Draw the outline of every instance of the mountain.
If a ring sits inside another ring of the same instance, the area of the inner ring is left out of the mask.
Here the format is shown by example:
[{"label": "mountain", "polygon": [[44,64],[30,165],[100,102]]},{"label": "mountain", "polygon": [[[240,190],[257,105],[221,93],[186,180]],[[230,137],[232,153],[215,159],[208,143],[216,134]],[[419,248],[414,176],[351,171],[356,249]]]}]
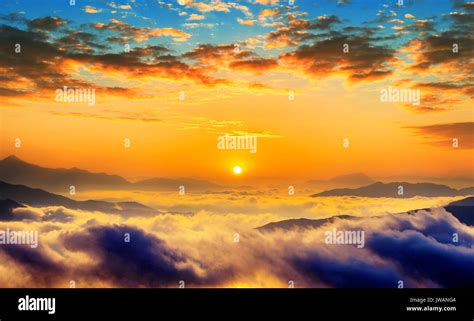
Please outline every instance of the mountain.
[{"label": "mountain", "polygon": [[470,197],[454,202],[452,202],[443,208],[450,213],[454,216],[462,223],[470,226],[474,226],[474,197]]},{"label": "mountain", "polygon": [[64,169],[66,168],[47,168],[28,163],[12,155],[0,161],[0,180],[12,184],[19,184],[50,191],[63,193],[69,190],[69,186],[75,186],[76,190],[105,189],[128,190],[146,190],[169,191],[178,191],[179,186],[185,186],[186,191],[203,191],[221,189],[226,188],[216,184],[202,180],[187,178],[153,178],[133,183],[118,175],[111,175],[104,173],[94,173],[84,170],[76,168]]},{"label": "mountain", "polygon": [[13,211],[15,208],[24,207],[24,205],[18,203],[10,199],[0,199],[0,221],[11,221],[15,220],[15,216],[13,215]]},{"label": "mountain", "polygon": [[374,183],[374,180],[365,174],[363,173],[354,173],[350,174],[337,176],[327,180],[311,180],[306,182],[306,184],[315,187],[334,188],[343,186],[346,187],[356,187],[365,186]]},{"label": "mountain", "polygon": [[[416,196],[434,197],[445,196],[450,196],[471,195],[474,188],[469,188],[458,190],[443,185],[428,183],[415,183],[399,182],[385,183],[377,182],[366,186],[354,189],[348,188],[334,189],[311,195],[312,197],[331,196],[349,196],[372,197],[383,197],[404,198],[408,198]],[[398,194],[400,185],[403,187],[403,195]]]},{"label": "mountain", "polygon": [[112,189],[119,187],[125,187],[131,184],[122,177],[115,175],[110,175],[103,173],[94,173],[76,168],[65,169],[63,168],[47,168],[28,163],[14,156],[10,156],[0,161],[0,180],[6,182],[13,184],[20,184],[52,191],[59,191],[63,192],[68,190],[72,184],[76,189],[81,188],[87,189],[92,188]]},{"label": "mountain", "polygon": [[[283,221],[272,222],[257,228],[256,229],[263,232],[272,232],[279,229],[284,230],[315,228],[320,227],[328,223],[333,223],[336,219],[355,220],[360,219],[359,217],[348,215],[341,215],[328,218],[320,219],[309,219],[305,218],[282,220]],[[445,206],[445,210],[449,212],[454,216],[462,223],[469,226],[474,226],[474,197],[468,197],[458,201],[452,202]],[[397,215],[413,214],[420,210],[420,209],[410,211],[394,214]],[[430,211],[431,209],[425,207],[424,211]]]},{"label": "mountain", "polygon": [[474,195],[474,187],[467,187],[469,188],[465,188],[459,189],[460,196],[461,195]]},{"label": "mountain", "polygon": [[72,209],[91,211],[99,211],[108,213],[123,214],[150,214],[157,213],[157,211],[151,208],[136,202],[120,202],[114,203],[110,202],[93,200],[81,201],[76,201],[63,196],[47,192],[43,190],[31,188],[23,185],[16,185],[7,183],[0,181],[0,199],[9,199],[13,201],[34,207],[57,206],[63,206],[67,208]]},{"label": "mountain", "polygon": [[317,228],[325,224],[334,222],[337,219],[357,219],[357,217],[349,215],[340,215],[332,217],[321,219],[307,219],[305,218],[284,220],[267,224],[257,228],[256,229],[260,231],[266,232],[270,232],[274,231],[278,229],[287,230],[297,229],[312,228]]},{"label": "mountain", "polygon": [[[450,186],[454,188],[462,188],[474,186],[474,177],[470,177],[469,174],[465,176],[443,176],[439,177],[435,176],[411,176],[403,175],[402,177],[396,176],[380,178],[380,181],[387,182],[393,182],[402,181],[410,183],[415,183],[422,182],[438,184]],[[349,187],[348,185],[343,187]]]}]

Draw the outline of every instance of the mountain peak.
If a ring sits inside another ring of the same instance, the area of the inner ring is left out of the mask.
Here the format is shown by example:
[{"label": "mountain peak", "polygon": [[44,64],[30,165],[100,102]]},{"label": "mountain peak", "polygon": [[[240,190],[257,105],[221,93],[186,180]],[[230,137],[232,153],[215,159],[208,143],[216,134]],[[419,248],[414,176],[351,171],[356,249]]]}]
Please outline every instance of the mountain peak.
[{"label": "mountain peak", "polygon": [[[448,186],[430,183],[419,183],[397,182],[386,183],[380,182],[375,182],[375,183],[365,186],[357,188],[342,188],[329,190],[316,194],[312,195],[312,197],[325,196],[348,196],[371,197],[387,197],[404,198],[418,196],[428,197],[455,196],[462,195],[469,192],[459,191]],[[401,192],[400,186],[404,188]]]},{"label": "mountain peak", "polygon": [[12,155],[14,154],[8,156],[2,160],[1,161],[1,162],[5,162],[18,163],[18,162],[25,163],[25,162],[15,155]]}]

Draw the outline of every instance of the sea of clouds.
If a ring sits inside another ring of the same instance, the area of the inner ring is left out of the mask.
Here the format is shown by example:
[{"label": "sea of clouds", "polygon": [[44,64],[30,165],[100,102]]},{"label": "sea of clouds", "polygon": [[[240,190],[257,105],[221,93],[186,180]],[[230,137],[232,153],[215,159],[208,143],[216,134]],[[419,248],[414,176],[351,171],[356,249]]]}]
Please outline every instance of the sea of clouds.
[{"label": "sea of clouds", "polygon": [[[244,209],[246,202],[238,201],[243,205],[207,203],[196,194],[193,201],[181,208],[171,201],[162,201],[160,210],[174,210],[163,214],[149,216],[119,215],[72,210],[61,207],[19,208],[14,210],[15,221],[0,222],[0,229],[39,231],[39,243],[37,248],[21,245],[0,245],[0,287],[69,287],[73,280],[76,287],[177,287],[183,284],[187,287],[286,287],[290,284],[299,287],[400,287],[445,287],[474,286],[474,228],[464,225],[442,207],[399,213],[398,209],[410,206],[443,203],[444,199],[392,200],[391,208],[387,208],[387,200],[352,199],[348,203],[337,199],[297,199],[293,202],[270,203],[265,197],[247,197],[249,211]],[[329,217],[330,208],[334,214],[357,215],[358,219],[338,219],[317,228],[305,228],[257,230],[259,226],[289,218],[307,217],[312,219]],[[325,233],[334,229],[344,231],[363,230],[365,237],[364,247],[347,244],[326,244]],[[336,210],[338,203],[345,208]]]}]

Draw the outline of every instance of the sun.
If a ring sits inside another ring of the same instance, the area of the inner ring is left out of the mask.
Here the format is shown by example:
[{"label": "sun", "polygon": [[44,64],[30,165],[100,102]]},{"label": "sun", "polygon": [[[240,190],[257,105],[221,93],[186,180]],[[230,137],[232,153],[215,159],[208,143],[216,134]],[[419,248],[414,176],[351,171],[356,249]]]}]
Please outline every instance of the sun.
[{"label": "sun", "polygon": [[233,169],[234,174],[236,175],[240,175],[242,172],[242,168],[239,166],[235,166]]}]

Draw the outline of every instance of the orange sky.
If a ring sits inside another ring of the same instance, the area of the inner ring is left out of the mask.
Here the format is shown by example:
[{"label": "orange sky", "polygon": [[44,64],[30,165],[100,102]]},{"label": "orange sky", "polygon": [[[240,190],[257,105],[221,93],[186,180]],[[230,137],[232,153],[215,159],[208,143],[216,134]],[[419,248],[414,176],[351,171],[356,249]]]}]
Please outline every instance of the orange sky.
[{"label": "orange sky", "polygon": [[[471,75],[472,59],[469,50],[451,53],[452,36],[441,28],[430,29],[428,20],[407,12],[390,12],[398,18],[372,25],[357,21],[354,25],[371,27],[371,32],[401,38],[388,45],[361,31],[347,32],[347,22],[335,15],[298,11],[276,6],[270,14],[263,10],[253,12],[241,7],[209,7],[190,2],[184,15],[190,20],[218,19],[207,12],[245,14],[250,22],[236,20],[239,27],[253,32],[243,35],[237,52],[231,40],[241,35],[233,31],[220,35],[217,42],[207,45],[196,39],[203,36],[194,26],[170,20],[169,25],[156,28],[135,25],[127,16],[98,19],[109,10],[83,10],[82,15],[103,22],[90,25],[82,35],[65,28],[74,22],[59,16],[20,20],[29,27],[5,26],[3,34],[11,39],[23,39],[24,52],[18,54],[9,51],[0,68],[9,77],[0,89],[4,92],[0,112],[1,158],[14,154],[29,162],[48,167],[75,167],[136,178],[160,176],[179,177],[198,177],[220,181],[235,179],[231,169],[238,164],[243,168],[242,178],[275,177],[285,179],[325,178],[355,172],[363,172],[373,177],[431,176],[436,177],[459,176],[473,177],[474,149]],[[217,136],[226,134],[258,136],[257,153],[217,149]],[[93,107],[83,103],[55,102],[55,90],[64,86],[96,89],[96,102]],[[381,90],[390,87],[421,90],[421,105],[381,101]],[[127,53],[102,47],[104,31],[133,37],[132,51]],[[332,31],[336,37],[308,42],[301,35],[319,36],[312,31]],[[456,14],[451,14],[453,31],[461,28]],[[351,53],[342,53],[343,41],[352,43]],[[168,41],[158,45],[151,40],[163,37]],[[131,139],[131,148],[124,148],[124,139]],[[453,148],[452,139],[459,139],[459,148]],[[14,147],[16,138],[21,139],[21,148]],[[349,139],[349,148],[342,147],[344,138]],[[295,93],[295,100],[289,101],[289,92]],[[258,24],[270,29],[264,33]],[[188,16],[192,11],[203,16]],[[179,99],[180,92],[185,94],[184,100]],[[461,46],[466,39],[458,38]]]},{"label": "orange sky", "polygon": [[[171,176],[180,177],[190,176],[221,180],[229,179],[233,165],[243,166],[245,176],[255,177],[307,178],[326,177],[353,172],[364,172],[375,177],[412,175],[429,176],[454,176],[472,173],[473,149],[429,145],[430,140],[406,127],[427,123],[455,122],[463,113],[423,115],[413,115],[396,104],[386,104],[378,101],[378,94],[369,85],[347,88],[337,78],[317,84],[320,89],[309,87],[297,93],[293,102],[284,94],[244,92],[230,88],[200,92],[189,91],[184,102],[175,98],[136,100],[97,95],[97,104],[93,107],[46,102],[28,103],[2,109],[2,157],[14,154],[27,161],[49,167],[77,167],[131,177]],[[253,154],[248,151],[217,150],[217,136],[236,132],[257,134],[257,153]],[[119,119],[128,113],[157,120]],[[15,138],[22,138],[22,148],[14,148]],[[131,148],[124,148],[125,138],[130,138]],[[349,138],[349,148],[343,148],[343,138]]]}]

